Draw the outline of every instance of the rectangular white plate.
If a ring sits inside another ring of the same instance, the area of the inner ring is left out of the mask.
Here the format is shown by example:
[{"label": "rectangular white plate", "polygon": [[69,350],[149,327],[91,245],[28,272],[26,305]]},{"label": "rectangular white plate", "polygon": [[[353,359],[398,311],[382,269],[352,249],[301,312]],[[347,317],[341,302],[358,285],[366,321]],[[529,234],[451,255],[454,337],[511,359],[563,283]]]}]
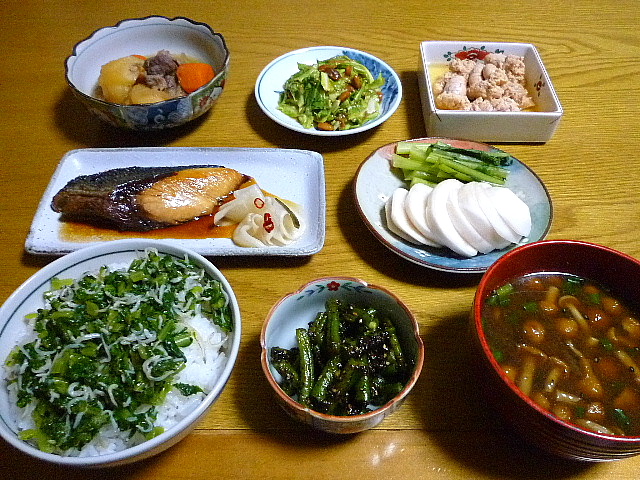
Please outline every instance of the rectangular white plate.
[{"label": "rectangular white plate", "polygon": [[195,239],[162,239],[163,241],[191,249],[203,255],[220,256],[304,256],[316,253],[323,247],[325,238],[326,210],[324,167],[323,157],[319,153],[305,150],[264,148],[187,147],[151,147],[147,148],[111,148],[79,149],[68,152],[61,160],[38,206],[25,246],[27,252],[35,254],[62,255],[103,241],[99,238],[85,242],[70,242],[60,238],[61,223],[60,214],[53,211],[50,205],[54,195],[72,179],[80,175],[94,174],[110,169],[134,166],[144,166],[219,165],[235,169],[254,178],[263,190],[301,205],[306,215],[307,227],[302,237],[290,245],[281,247],[245,248],[236,246],[231,239],[221,238]]}]

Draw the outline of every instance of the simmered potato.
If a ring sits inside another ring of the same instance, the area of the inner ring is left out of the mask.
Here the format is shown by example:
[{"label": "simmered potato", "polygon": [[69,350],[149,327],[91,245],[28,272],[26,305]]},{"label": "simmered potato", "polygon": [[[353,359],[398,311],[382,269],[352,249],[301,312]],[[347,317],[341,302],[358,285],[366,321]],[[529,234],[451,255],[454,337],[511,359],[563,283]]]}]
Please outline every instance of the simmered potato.
[{"label": "simmered potato", "polygon": [[167,100],[171,98],[169,92],[151,88],[142,84],[135,84],[130,90],[127,102],[133,104],[143,104],[154,103]]},{"label": "simmered potato", "polygon": [[[129,103],[128,99],[130,92],[138,77],[144,70],[143,66],[144,59],[134,56],[129,56],[114,60],[102,66],[99,82],[105,100],[116,103]],[[138,102],[141,103],[150,103],[148,102]]]}]

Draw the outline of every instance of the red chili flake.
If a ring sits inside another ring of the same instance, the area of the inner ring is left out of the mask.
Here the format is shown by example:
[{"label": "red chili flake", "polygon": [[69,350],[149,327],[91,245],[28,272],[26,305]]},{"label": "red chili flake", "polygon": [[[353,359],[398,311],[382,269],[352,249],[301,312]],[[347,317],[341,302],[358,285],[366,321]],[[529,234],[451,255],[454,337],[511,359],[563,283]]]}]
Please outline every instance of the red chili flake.
[{"label": "red chili flake", "polygon": [[265,205],[265,203],[263,199],[259,198],[255,198],[254,201],[254,206],[259,209],[263,208]]},{"label": "red chili flake", "polygon": [[264,228],[266,232],[270,233],[271,232],[275,229],[275,224],[274,224],[270,213],[265,213],[264,216],[263,228]]},{"label": "red chili flake", "polygon": [[327,288],[331,291],[336,291],[339,289],[340,285],[338,282],[334,281],[333,281],[328,284],[327,283]]},{"label": "red chili flake", "polygon": [[463,50],[456,53],[455,56],[460,59],[468,59],[472,60],[476,59],[483,60],[490,52],[486,50],[478,49],[472,49],[468,50]]}]

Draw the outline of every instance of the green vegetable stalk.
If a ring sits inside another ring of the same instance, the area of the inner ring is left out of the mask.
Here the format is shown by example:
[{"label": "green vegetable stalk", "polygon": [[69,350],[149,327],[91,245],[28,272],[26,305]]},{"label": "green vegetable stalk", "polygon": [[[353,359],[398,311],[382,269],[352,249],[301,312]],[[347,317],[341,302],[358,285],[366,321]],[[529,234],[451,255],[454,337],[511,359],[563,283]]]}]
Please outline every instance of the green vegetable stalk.
[{"label": "green vegetable stalk", "polygon": [[413,368],[413,362],[405,355],[392,322],[380,312],[372,308],[363,308],[333,299],[326,302],[325,311],[319,313],[307,328],[296,328],[297,347],[290,349],[272,347],[270,354],[272,364],[282,377],[281,386],[286,393],[305,405],[317,411],[334,415],[352,415],[365,413],[376,406],[383,405],[399,393],[407,382]]},{"label": "green vegetable stalk", "polygon": [[382,87],[385,81],[381,74],[375,79],[370,71],[361,63],[343,55],[339,55],[312,65],[298,64],[299,71],[293,75],[286,81],[279,100],[278,109],[290,117],[294,118],[305,128],[313,128],[330,131],[352,129],[363,125],[379,116],[381,112]]},{"label": "green vegetable stalk", "polygon": [[392,165],[396,168],[401,169],[405,180],[412,186],[416,183],[425,183],[432,186],[448,178],[455,178],[463,182],[482,181],[504,186],[509,171],[506,167],[512,164],[514,158],[504,152],[457,148],[443,142],[439,141],[432,144],[428,144],[413,142],[399,142],[392,158]]}]

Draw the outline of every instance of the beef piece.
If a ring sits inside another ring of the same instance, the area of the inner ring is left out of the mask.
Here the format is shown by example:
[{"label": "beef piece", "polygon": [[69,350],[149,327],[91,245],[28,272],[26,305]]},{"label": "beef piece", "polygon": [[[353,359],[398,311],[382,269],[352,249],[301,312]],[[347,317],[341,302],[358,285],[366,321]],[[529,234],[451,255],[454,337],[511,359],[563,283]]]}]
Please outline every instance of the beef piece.
[{"label": "beef piece", "polygon": [[179,64],[171,55],[167,50],[160,50],[155,56],[146,60],[145,65],[145,69],[148,75],[159,75],[163,76],[175,74]]}]

